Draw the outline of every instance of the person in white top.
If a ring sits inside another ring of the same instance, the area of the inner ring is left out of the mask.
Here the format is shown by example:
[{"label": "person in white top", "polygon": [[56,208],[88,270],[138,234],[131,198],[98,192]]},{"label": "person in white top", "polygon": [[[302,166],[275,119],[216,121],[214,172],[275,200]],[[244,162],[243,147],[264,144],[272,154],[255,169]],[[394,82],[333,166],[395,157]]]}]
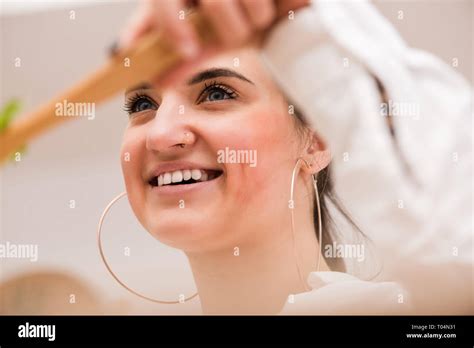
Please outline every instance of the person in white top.
[{"label": "person in white top", "polygon": [[[133,161],[121,161],[129,200],[140,224],[160,241],[184,251],[190,261],[204,313],[360,314],[405,313],[473,313],[472,292],[472,234],[471,89],[465,81],[433,56],[408,48],[384,18],[367,2],[333,2],[293,0],[269,1],[199,1],[195,6],[209,19],[221,42],[211,50],[198,46],[191,27],[181,19],[186,0],[144,1],[122,35],[120,47],[126,47],[151,30],[163,29],[188,60],[162,80],[126,92],[126,108],[131,118],[121,148]],[[349,274],[354,255],[347,254],[361,249],[362,261],[370,248],[379,256],[369,259],[362,268],[377,269],[367,280]],[[299,158],[310,164],[298,170],[293,207],[288,206],[291,175]],[[321,198],[322,242],[318,236],[318,216],[311,176],[317,175],[317,189]],[[364,249],[352,236],[362,236],[362,231],[373,244]],[[251,44],[242,45],[263,29],[266,35]],[[295,213],[295,233],[291,228],[290,209]],[[325,257],[318,263],[320,249]]]}]

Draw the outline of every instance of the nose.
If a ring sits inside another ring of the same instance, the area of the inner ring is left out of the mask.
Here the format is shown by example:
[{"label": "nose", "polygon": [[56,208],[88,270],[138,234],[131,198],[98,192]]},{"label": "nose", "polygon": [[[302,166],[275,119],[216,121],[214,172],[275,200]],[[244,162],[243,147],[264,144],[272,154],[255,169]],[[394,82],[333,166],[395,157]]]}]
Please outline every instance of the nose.
[{"label": "nose", "polygon": [[168,103],[163,102],[158,109],[154,118],[147,126],[146,143],[147,150],[163,154],[172,154],[180,152],[190,148],[196,142],[196,136],[191,130],[188,123],[189,117],[184,112],[184,106],[170,100]]}]

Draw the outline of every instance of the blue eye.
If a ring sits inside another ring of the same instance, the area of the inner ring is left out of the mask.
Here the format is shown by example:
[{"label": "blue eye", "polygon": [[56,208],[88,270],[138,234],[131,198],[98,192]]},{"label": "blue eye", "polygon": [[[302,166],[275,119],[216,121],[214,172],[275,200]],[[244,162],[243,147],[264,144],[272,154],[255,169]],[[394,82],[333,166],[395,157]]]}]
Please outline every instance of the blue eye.
[{"label": "blue eye", "polygon": [[229,99],[234,99],[237,97],[237,93],[232,89],[224,85],[216,84],[218,83],[214,82],[208,86],[206,84],[204,89],[198,99],[198,103],[207,102],[216,102]]},{"label": "blue eye", "polygon": [[157,110],[158,107],[156,103],[149,97],[145,95],[139,94],[137,94],[126,101],[124,109],[129,115],[140,112],[148,110]]},{"label": "blue eye", "polygon": [[135,102],[133,106],[135,112],[138,112],[143,111],[149,109],[151,109],[155,106],[150,101],[144,98],[142,98]]},{"label": "blue eye", "polygon": [[232,97],[224,90],[220,88],[216,87],[209,91],[206,100],[209,101],[215,101],[227,99],[229,99]]}]

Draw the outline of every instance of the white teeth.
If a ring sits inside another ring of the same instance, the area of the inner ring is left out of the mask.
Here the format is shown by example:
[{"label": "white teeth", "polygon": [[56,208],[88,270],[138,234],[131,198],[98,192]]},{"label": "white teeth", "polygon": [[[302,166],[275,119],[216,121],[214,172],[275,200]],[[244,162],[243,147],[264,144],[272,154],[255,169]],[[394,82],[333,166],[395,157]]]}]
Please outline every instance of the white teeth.
[{"label": "white teeth", "polygon": [[171,173],[164,173],[164,177],[163,182],[164,185],[169,184],[172,182],[172,178]]},{"label": "white teeth", "polygon": [[183,174],[179,169],[178,171],[174,171],[172,174],[172,182],[174,183],[181,182],[183,179]]},{"label": "white teeth", "polygon": [[197,169],[187,169],[183,170],[175,170],[177,171],[163,173],[158,176],[157,181],[158,186],[167,185],[173,183],[178,183],[192,179],[196,181],[201,181],[201,182],[214,179],[215,177],[214,173],[208,174],[206,171]]},{"label": "white teeth", "polygon": [[192,175],[191,174],[191,170],[185,169],[187,170],[183,170],[183,178],[184,180],[188,180],[191,179]]},{"label": "white teeth", "polygon": [[197,169],[193,169],[192,171],[191,169],[191,175],[192,179],[197,180],[199,180],[200,179],[202,175],[201,171]]}]

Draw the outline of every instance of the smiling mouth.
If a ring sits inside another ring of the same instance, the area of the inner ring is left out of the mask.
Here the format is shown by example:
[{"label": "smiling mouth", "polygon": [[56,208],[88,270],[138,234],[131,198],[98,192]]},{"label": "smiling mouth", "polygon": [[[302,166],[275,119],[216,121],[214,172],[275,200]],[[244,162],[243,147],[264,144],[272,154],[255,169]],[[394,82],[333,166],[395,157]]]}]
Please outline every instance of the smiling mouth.
[{"label": "smiling mouth", "polygon": [[166,172],[152,178],[148,182],[150,186],[155,187],[169,186],[186,185],[204,182],[213,180],[217,178],[223,174],[223,171],[219,170],[189,169],[184,170],[178,170],[171,172]]}]

